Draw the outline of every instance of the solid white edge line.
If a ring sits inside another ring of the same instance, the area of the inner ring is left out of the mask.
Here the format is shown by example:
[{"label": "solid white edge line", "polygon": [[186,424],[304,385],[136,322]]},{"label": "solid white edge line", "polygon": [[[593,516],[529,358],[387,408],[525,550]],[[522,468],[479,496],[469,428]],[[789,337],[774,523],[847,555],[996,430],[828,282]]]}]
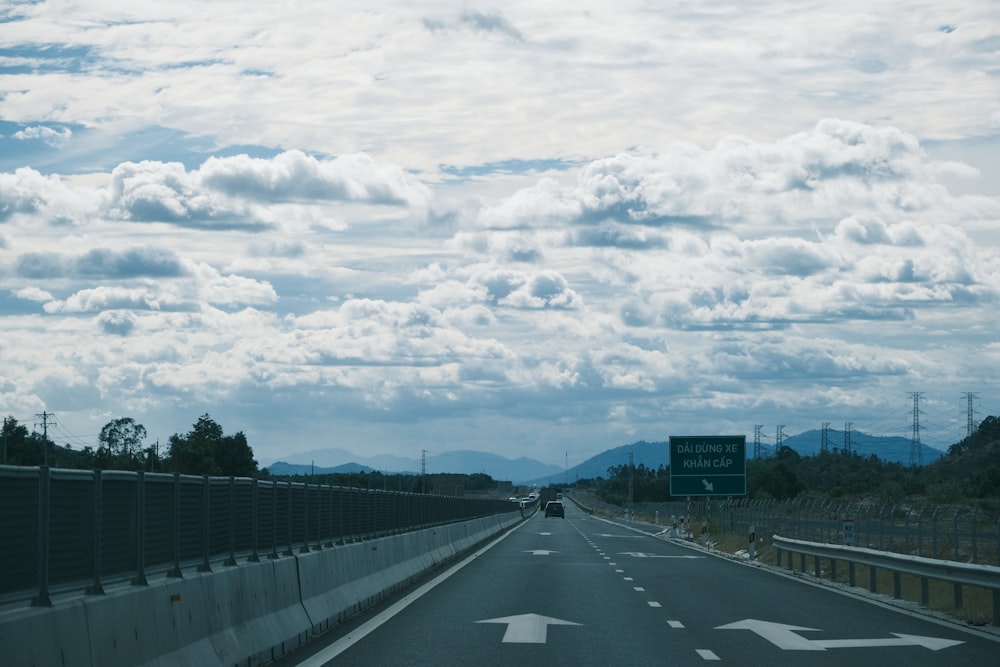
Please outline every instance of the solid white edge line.
[{"label": "solid white edge line", "polygon": [[406,595],[392,605],[346,635],[315,654],[296,664],[296,667],[321,667],[348,649],[424,595],[527,523],[527,519],[511,528],[503,534],[422,586],[413,592]]}]

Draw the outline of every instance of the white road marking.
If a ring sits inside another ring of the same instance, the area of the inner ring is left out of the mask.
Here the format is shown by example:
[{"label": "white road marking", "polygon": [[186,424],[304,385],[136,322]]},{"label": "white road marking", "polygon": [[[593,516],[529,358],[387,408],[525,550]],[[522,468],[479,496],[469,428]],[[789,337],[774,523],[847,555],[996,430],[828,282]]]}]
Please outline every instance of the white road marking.
[{"label": "white road marking", "polygon": [[392,605],[332,644],[296,665],[296,667],[321,667],[348,649],[402,611],[411,604],[426,594],[513,533],[526,523],[520,523],[499,537],[411,593],[406,595]]},{"label": "white road marking", "polygon": [[476,621],[476,623],[486,623],[505,624],[508,626],[501,643],[546,643],[547,637],[547,629],[549,625],[580,626],[577,623],[531,613],[513,616]]},{"label": "white road marking", "polygon": [[655,608],[661,608],[662,606],[659,602],[653,601],[648,601],[647,603],[650,607]]},{"label": "white road marking", "polygon": [[685,627],[682,622],[674,620],[670,620],[667,622],[670,627],[676,629],[682,629]]},{"label": "white road marking", "polygon": [[703,659],[709,661],[719,661],[720,659],[713,651],[705,649],[699,649],[695,652]]},{"label": "white road marking", "polygon": [[919,646],[936,651],[963,643],[965,642],[941,638],[892,633],[894,636],[890,638],[811,640],[796,634],[800,632],[818,632],[818,629],[752,619],[744,620],[718,627],[715,629],[739,629],[750,630],[783,650],[824,651],[831,648],[883,647],[892,646]]}]

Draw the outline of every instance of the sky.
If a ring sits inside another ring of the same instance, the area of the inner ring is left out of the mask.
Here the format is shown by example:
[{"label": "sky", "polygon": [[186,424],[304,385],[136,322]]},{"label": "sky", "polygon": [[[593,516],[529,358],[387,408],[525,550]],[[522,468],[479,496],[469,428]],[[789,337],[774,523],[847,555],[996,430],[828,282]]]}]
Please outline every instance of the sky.
[{"label": "sky", "polygon": [[242,430],[261,465],[323,447],[414,457],[463,449],[571,466],[611,447],[670,435],[762,434],[762,443],[829,424],[874,434],[913,437],[942,449],[966,436],[970,407],[976,421],[1000,411],[1000,9],[994,0],[684,1],[508,0],[504,2],[296,1],[0,0],[0,414],[41,429],[40,413],[56,415],[48,434],[59,444],[96,447],[103,424],[130,416],[161,446],[208,413],[229,435]]}]

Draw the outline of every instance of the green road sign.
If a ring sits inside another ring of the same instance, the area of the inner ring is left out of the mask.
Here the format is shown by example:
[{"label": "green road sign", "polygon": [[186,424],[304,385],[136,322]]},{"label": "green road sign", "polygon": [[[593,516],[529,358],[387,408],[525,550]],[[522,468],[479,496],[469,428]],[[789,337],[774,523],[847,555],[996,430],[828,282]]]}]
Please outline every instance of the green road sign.
[{"label": "green road sign", "polygon": [[746,436],[669,436],[670,486],[672,496],[746,496]]}]

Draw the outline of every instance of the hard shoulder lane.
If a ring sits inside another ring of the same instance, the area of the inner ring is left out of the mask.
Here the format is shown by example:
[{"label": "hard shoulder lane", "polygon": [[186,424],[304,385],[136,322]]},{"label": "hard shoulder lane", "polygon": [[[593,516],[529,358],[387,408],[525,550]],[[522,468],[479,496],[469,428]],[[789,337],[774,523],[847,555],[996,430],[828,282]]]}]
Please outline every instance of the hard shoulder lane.
[{"label": "hard shoulder lane", "polygon": [[614,556],[629,584],[642,588],[651,600],[659,604],[668,626],[694,638],[693,644],[705,647],[719,660],[743,664],[834,665],[849,660],[852,665],[884,665],[886,661],[905,661],[913,665],[995,665],[1000,645],[988,638],[964,632],[952,623],[944,625],[840,593],[828,588],[809,585],[800,580],[637,533],[619,525],[599,520],[589,524],[580,524],[585,536],[604,552]]}]

